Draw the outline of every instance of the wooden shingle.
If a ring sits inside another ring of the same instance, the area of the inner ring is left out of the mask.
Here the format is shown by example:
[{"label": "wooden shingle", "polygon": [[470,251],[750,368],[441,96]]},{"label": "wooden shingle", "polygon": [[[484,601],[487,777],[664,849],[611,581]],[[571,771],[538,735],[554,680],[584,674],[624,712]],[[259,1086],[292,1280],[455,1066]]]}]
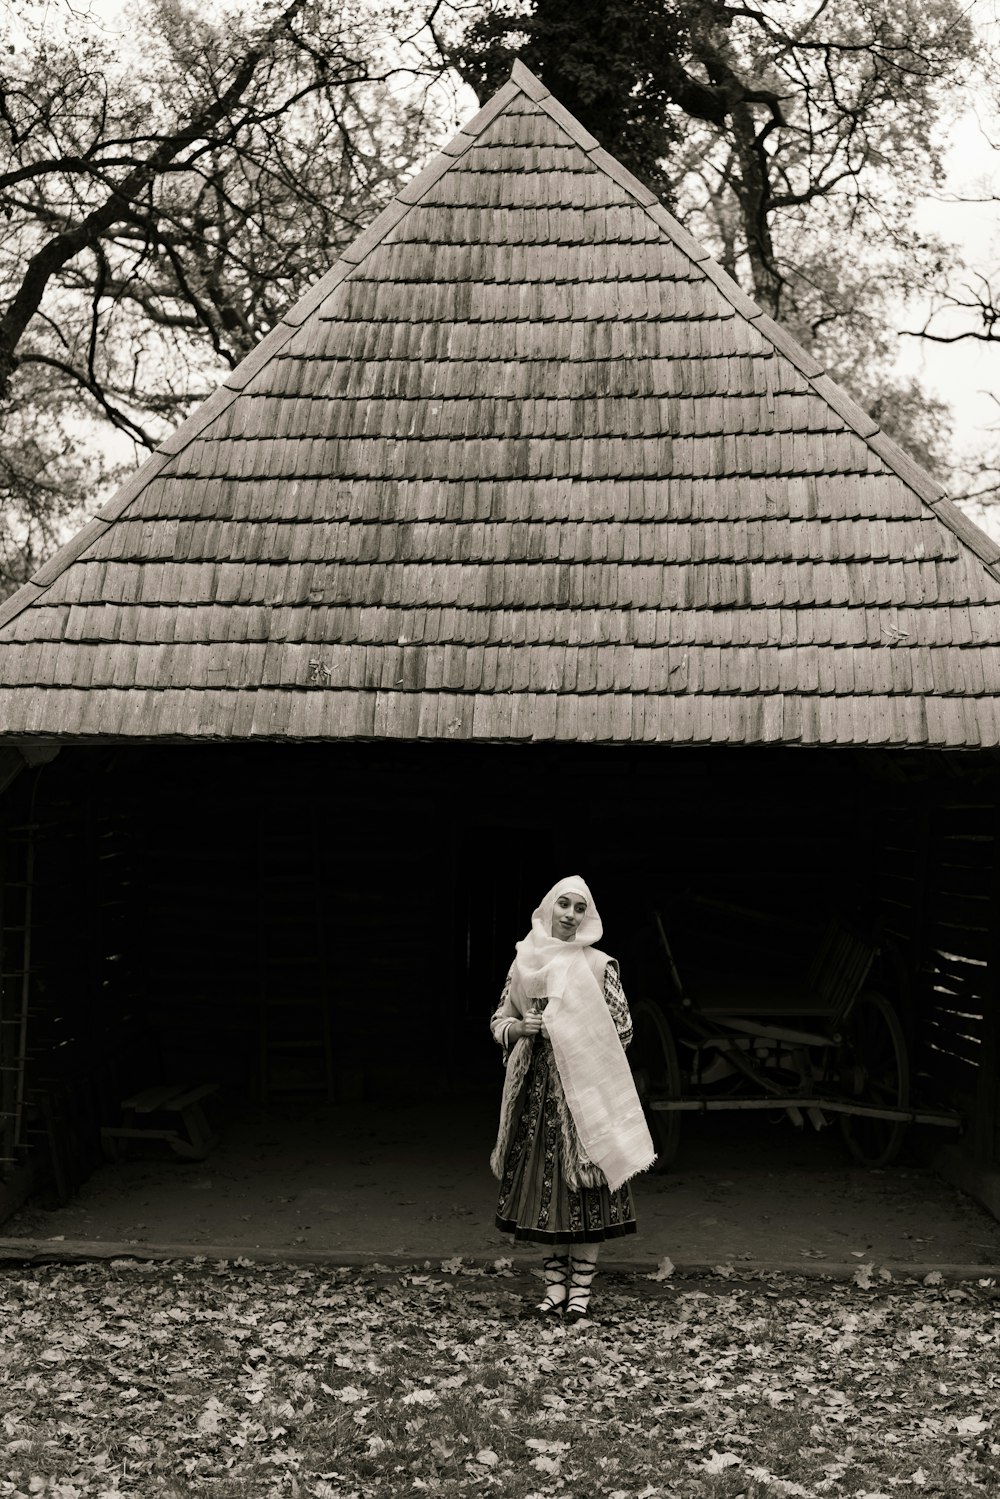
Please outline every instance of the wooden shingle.
[{"label": "wooden shingle", "polygon": [[446,739],[995,746],[1000,735],[1000,551],[677,223],[519,62],[508,83],[378,217],[260,345],[73,540],[0,610],[0,732],[5,735]]}]

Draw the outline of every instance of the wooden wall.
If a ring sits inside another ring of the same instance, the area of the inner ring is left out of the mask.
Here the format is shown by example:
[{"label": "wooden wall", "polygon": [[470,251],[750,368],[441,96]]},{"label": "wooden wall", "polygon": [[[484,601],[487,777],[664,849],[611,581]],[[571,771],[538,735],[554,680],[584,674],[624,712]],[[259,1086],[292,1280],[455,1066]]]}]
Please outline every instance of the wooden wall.
[{"label": "wooden wall", "polygon": [[[3,853],[0,910],[0,1005],[6,1018],[16,1014],[22,1003],[22,971],[27,963],[27,1046],[15,1163],[5,1162],[8,1182],[18,1174],[14,1167],[33,1162],[45,1196],[61,1201],[100,1159],[99,1127],[119,1098],[119,1080],[146,1050],[139,928],[134,919],[136,831],[113,797],[101,797],[104,760],[66,757],[24,772],[8,790],[0,807],[0,841]],[[5,1066],[15,1059],[6,1047]]]},{"label": "wooden wall", "polygon": [[918,1085],[926,1100],[961,1109],[971,1122],[967,1142],[980,1158],[992,1160],[1000,1155],[996,1126],[996,1036],[1000,959],[998,913],[1000,777],[987,765],[971,776],[954,760],[932,765],[906,781],[885,783],[878,853],[879,887],[885,933],[898,956],[897,967]]}]

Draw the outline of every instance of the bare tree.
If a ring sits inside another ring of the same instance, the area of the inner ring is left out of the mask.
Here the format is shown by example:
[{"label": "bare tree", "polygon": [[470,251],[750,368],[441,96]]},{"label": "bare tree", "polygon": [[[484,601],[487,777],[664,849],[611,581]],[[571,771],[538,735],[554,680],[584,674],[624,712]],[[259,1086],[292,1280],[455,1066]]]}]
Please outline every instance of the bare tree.
[{"label": "bare tree", "polygon": [[175,0],[148,0],[134,12],[137,27],[124,38],[88,12],[31,5],[8,25],[9,44],[0,64],[0,501],[0,574],[16,583],[51,545],[62,518],[108,477],[130,445],[82,441],[82,424],[98,420],[147,448],[246,353],[409,175],[442,127],[440,97],[431,105],[426,90],[446,72],[425,22],[441,5],[342,3],[337,0],[265,0],[203,15]]}]

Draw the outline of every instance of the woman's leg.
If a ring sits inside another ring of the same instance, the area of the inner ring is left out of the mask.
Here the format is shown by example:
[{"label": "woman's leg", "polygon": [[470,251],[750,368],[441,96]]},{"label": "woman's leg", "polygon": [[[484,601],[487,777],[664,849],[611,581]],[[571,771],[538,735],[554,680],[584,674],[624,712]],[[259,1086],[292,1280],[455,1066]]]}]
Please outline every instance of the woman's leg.
[{"label": "woman's leg", "polygon": [[571,1274],[565,1312],[566,1320],[575,1322],[586,1316],[589,1304],[592,1280],[595,1273],[600,1244],[595,1242],[574,1245],[571,1257]]},{"label": "woman's leg", "polygon": [[549,1314],[561,1311],[567,1296],[567,1284],[569,1276],[569,1258],[567,1254],[546,1256],[544,1263],[546,1290],[542,1300],[536,1308],[540,1313]]}]

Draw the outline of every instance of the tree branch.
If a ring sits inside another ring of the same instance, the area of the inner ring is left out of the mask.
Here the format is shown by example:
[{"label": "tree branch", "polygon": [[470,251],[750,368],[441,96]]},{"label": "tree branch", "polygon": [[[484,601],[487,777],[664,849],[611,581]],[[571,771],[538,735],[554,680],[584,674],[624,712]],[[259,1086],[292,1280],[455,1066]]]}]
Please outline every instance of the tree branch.
[{"label": "tree branch", "polygon": [[141,193],[148,188],[185,147],[209,138],[246,92],[275,38],[304,6],[306,0],[293,0],[269,29],[262,42],[245,55],[231,83],[213,103],[200,111],[186,127],[164,140],[145,162],[131,171],[100,206],[89,212],[79,224],[54,237],[29,260],[23,279],[0,321],[0,399],[6,396],[17,361],[16,350],[23,334],[39,307],[51,278],[69,261],[109,230]]},{"label": "tree branch", "polygon": [[115,427],[135,439],[151,451],[157,446],[157,439],[132,418],[111,404],[102,385],[67,362],[42,353],[32,352],[23,356],[20,362],[24,365],[39,365],[54,369],[85,390],[96,402]]}]

